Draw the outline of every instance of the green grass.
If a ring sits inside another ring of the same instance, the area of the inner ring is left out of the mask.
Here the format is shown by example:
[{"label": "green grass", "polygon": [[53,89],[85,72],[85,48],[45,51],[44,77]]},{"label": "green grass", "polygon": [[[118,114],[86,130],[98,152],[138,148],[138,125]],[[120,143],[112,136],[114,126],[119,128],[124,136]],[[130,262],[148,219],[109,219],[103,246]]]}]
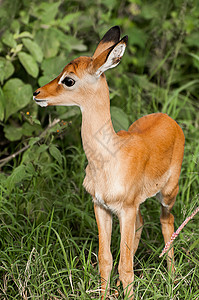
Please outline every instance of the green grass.
[{"label": "green grass", "polygon": [[[6,300],[47,299],[51,300],[64,299],[99,299],[100,281],[97,256],[98,250],[98,233],[94,215],[92,199],[82,187],[86,159],[81,145],[80,134],[81,117],[75,114],[69,127],[59,127],[60,135],[53,130],[37,143],[33,144],[27,151],[6,164],[0,174],[0,299]],[[111,95],[111,105],[119,107],[128,115],[130,123],[143,115],[159,111],[166,112],[178,122],[183,129],[186,141],[184,159],[179,183],[180,189],[172,211],[175,217],[175,230],[191,214],[198,205],[199,189],[199,142],[198,63],[192,60],[191,52],[198,53],[194,29],[198,32],[198,18],[196,5],[189,9],[190,3],[186,1],[161,1],[153,1],[152,6],[143,0],[143,15],[133,16],[133,1],[113,1],[114,10],[109,7],[109,0],[86,6],[87,1],[82,1],[79,7],[81,14],[85,19],[79,18],[83,28],[76,28],[75,21],[66,26],[85,40],[90,52],[94,49],[97,36],[113,25],[121,24],[124,35],[129,33],[129,44],[121,65],[106,74],[109,83]],[[134,286],[135,300],[142,299],[194,300],[199,299],[198,284],[199,280],[198,265],[198,247],[199,243],[198,214],[189,222],[174,242],[176,269],[174,278],[167,272],[165,256],[158,258],[164,246],[160,223],[160,205],[154,197],[141,204],[141,210],[144,220],[144,226],[139,246],[135,256],[135,279]],[[123,294],[122,287],[117,288],[120,236],[118,220],[114,216],[111,248],[114,260],[111,278],[111,294],[118,289],[120,299],[128,300]],[[44,128],[48,119],[69,113],[60,107],[38,111],[39,118]],[[29,142],[25,136],[22,141],[12,142],[2,152],[4,156],[12,153]],[[35,89],[38,83],[28,77],[23,69],[22,75],[17,69],[16,74],[30,81]],[[33,23],[38,20],[36,13],[32,19],[35,32],[40,23]],[[54,155],[49,147],[58,144],[59,153],[54,149]],[[62,24],[62,10],[58,16],[59,24]],[[25,7],[20,16],[29,15]],[[80,54],[66,50],[74,57]],[[71,2],[70,8],[73,13],[73,6],[77,3]],[[11,124],[17,124],[14,115]],[[67,2],[62,1],[63,7],[67,7]],[[96,9],[99,15],[96,20]],[[30,29],[25,27],[25,31]]]},{"label": "green grass", "polygon": [[[1,247],[0,256],[0,299],[99,299],[99,278],[97,258],[98,246],[98,236],[97,227],[95,222],[91,197],[84,191],[82,184],[84,173],[85,157],[81,148],[63,150],[63,164],[60,165],[51,161],[40,166],[42,171],[33,175],[31,181],[26,180],[16,185],[10,191],[2,179],[0,205],[0,243]],[[134,285],[135,299],[198,299],[198,255],[197,251],[198,243],[198,215],[188,223],[174,243],[175,248],[176,270],[175,277],[171,278],[167,271],[165,257],[160,260],[159,255],[164,245],[159,221],[160,209],[159,205],[155,198],[150,198],[141,207],[145,223],[139,247],[135,259],[135,281]],[[198,198],[198,144],[190,133],[187,139],[186,148],[180,181],[180,191],[173,212],[175,216],[175,226],[176,230],[183,221],[196,207]],[[117,268],[119,257],[119,246],[120,238],[118,221],[115,216],[112,237],[112,250],[114,258],[114,265],[111,280],[111,293],[116,289],[116,281],[118,277]],[[185,127],[185,133],[192,130],[193,136],[195,128]],[[122,287],[119,291],[119,299],[123,299]]]}]

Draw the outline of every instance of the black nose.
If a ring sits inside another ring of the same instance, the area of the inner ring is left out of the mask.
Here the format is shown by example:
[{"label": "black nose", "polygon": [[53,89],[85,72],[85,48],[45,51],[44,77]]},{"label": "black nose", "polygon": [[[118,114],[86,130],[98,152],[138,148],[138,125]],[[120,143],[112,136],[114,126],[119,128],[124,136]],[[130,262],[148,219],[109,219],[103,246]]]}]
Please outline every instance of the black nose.
[{"label": "black nose", "polygon": [[37,96],[40,92],[41,91],[35,91],[33,94],[33,96]]}]

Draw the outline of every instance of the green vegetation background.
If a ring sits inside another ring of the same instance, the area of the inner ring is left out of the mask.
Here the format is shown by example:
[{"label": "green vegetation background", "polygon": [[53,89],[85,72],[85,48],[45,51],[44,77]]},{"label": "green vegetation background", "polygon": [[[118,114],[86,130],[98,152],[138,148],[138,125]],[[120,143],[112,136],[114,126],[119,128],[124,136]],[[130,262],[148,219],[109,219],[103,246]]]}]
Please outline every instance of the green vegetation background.
[{"label": "green vegetation background", "polygon": [[[86,159],[82,148],[80,135],[81,115],[77,108],[56,107],[40,108],[32,100],[32,92],[58,75],[66,64],[76,57],[82,55],[91,55],[100,39],[111,26],[119,25],[123,35],[129,35],[128,47],[120,65],[106,73],[110,89],[112,119],[116,130],[125,129],[136,119],[146,114],[161,111],[167,113],[177,121],[183,129],[186,140],[185,153],[180,180],[180,190],[173,211],[176,229],[198,204],[199,168],[199,76],[199,2],[195,0],[142,1],[138,0],[58,1],[0,0],[0,9],[0,169],[0,299],[99,299],[99,279],[97,261],[98,241],[91,197],[82,188]],[[164,245],[159,220],[159,205],[155,199],[151,197],[141,207],[145,223],[140,244],[135,259],[135,299],[199,299],[198,290],[198,215],[188,224],[175,242],[176,271],[174,279],[167,273],[165,259],[160,259],[159,255]],[[111,293],[116,289],[117,269],[120,239],[117,219],[114,218],[112,241],[112,250],[115,261],[111,280]],[[123,299],[122,289],[119,289],[119,299]]]}]

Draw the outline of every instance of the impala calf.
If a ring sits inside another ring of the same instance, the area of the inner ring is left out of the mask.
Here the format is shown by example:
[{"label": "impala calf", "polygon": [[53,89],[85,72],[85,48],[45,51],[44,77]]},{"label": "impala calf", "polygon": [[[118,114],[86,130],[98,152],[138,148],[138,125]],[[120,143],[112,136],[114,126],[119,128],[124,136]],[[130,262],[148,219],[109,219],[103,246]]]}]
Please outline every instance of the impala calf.
[{"label": "impala calf", "polygon": [[[104,72],[118,65],[124,53],[127,42],[127,35],[120,40],[120,30],[116,25],[104,35],[92,57],[79,57],[67,64],[59,76],[34,92],[34,99],[38,105],[45,107],[53,105],[79,106],[82,113],[82,124],[81,131],[83,146],[88,162],[85,179],[83,185],[93,198],[95,214],[99,233],[99,266],[101,278],[101,291],[103,300],[105,291],[108,286],[112,267],[112,257],[110,249],[112,225],[112,212],[119,217],[121,236],[119,269],[119,278],[123,284],[124,292],[133,299],[132,283],[134,279],[133,266],[133,258],[138,246],[142,230],[143,222],[139,207],[147,198],[157,195],[161,203],[161,215],[160,219],[165,243],[169,241],[174,229],[174,217],[170,212],[174,204],[178,190],[178,182],[180,174],[185,142],[183,132],[177,123],[167,115],[162,113],[156,113],[142,117],[133,123],[127,131],[115,132],[111,121],[109,91]],[[172,247],[169,252],[167,260],[169,269],[173,267],[174,252]]]}]

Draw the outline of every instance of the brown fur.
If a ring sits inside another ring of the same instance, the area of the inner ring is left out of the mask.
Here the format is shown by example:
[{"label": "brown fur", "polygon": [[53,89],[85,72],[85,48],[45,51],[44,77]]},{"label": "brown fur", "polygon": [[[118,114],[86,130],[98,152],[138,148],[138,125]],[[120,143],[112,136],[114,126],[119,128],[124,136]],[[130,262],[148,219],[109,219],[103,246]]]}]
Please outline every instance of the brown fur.
[{"label": "brown fur", "polygon": [[[99,232],[99,264],[101,279],[102,299],[108,283],[112,267],[112,256],[110,250],[112,223],[112,212],[116,213],[120,221],[121,237],[119,271],[119,277],[123,284],[125,294],[130,294],[133,300],[132,284],[134,279],[133,270],[133,256],[137,249],[142,231],[143,222],[139,207],[146,198],[151,197],[157,194],[162,206],[161,221],[164,240],[168,242],[174,230],[174,217],[170,212],[174,204],[178,190],[178,185],[184,149],[184,136],[182,130],[177,123],[166,114],[158,113],[145,116],[134,122],[127,131],[121,131],[116,134],[111,123],[109,93],[107,83],[104,74],[98,77],[94,74],[107,60],[107,53],[110,53],[110,45],[114,50],[117,42],[118,30],[112,42],[109,33],[99,44],[93,57],[81,57],[68,64],[57,78],[37,90],[39,94],[34,98],[39,104],[39,100],[46,101],[46,105],[77,105],[81,107],[82,113],[82,127],[81,131],[83,145],[88,161],[85,178],[83,184],[85,188],[93,197],[95,213]],[[74,86],[69,88],[59,83],[62,76],[70,76],[77,81]],[[173,247],[168,253],[168,268],[174,270],[173,261]],[[125,39],[120,41],[125,44]],[[112,33],[117,29],[111,29]]]}]

